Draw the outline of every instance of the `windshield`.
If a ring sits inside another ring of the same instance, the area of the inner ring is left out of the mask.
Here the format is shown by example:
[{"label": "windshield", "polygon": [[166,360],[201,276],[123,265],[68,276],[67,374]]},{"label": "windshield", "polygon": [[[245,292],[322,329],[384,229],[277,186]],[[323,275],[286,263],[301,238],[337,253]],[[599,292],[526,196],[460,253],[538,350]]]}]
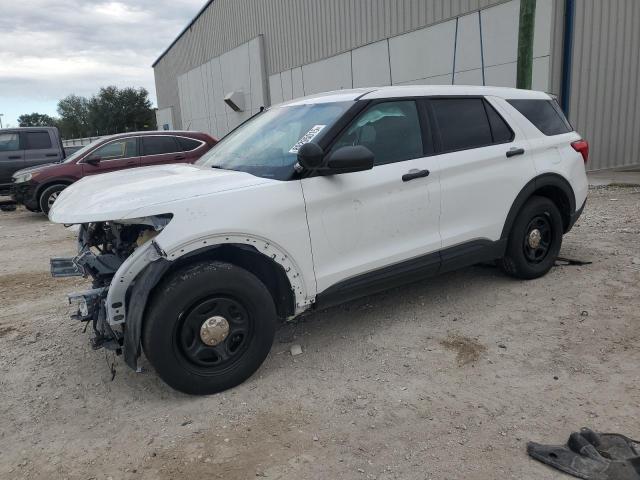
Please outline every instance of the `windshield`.
[{"label": "windshield", "polygon": [[104,139],[98,139],[83,147],[78,150],[67,157],[65,158],[64,163],[69,163],[73,162],[83,155],[88,151],[93,148]]},{"label": "windshield", "polygon": [[321,134],[337,121],[354,102],[334,102],[328,103],[297,105],[274,107],[258,115],[228,135],[195,164],[202,166],[247,172],[257,176],[282,180],[289,180],[293,173],[299,147],[305,143],[318,140]]}]

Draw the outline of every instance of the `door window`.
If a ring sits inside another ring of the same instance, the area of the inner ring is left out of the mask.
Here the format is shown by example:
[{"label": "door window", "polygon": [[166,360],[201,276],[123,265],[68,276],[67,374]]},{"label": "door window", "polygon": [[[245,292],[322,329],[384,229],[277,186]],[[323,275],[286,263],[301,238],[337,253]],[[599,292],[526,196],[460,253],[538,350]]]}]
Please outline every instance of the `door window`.
[{"label": "door window", "polygon": [[99,157],[103,160],[110,160],[130,158],[137,156],[137,143],[136,138],[125,138],[127,139],[118,140],[111,142],[99,148],[93,152],[92,157]]},{"label": "door window", "polygon": [[200,146],[203,143],[199,141],[194,139],[183,137],[175,137],[178,141],[182,151],[187,152],[194,150]]},{"label": "door window", "polygon": [[424,156],[421,128],[416,103],[410,100],[408,101],[390,101],[373,105],[358,117],[336,142],[332,150],[336,150],[341,147],[361,145],[367,147],[374,155],[374,164],[379,165],[419,158]]},{"label": "door window", "polygon": [[44,131],[45,132],[25,132],[25,149],[28,150],[49,149],[52,148],[51,138],[48,132]]},{"label": "door window", "polygon": [[19,150],[19,135],[16,133],[0,133],[0,152],[15,151]]},{"label": "door window", "polygon": [[143,156],[166,154],[183,151],[176,141],[175,137],[169,136],[148,136],[142,137],[143,147]]},{"label": "door window", "polygon": [[430,101],[436,121],[441,141],[441,149],[443,153],[452,151],[477,148],[493,144],[491,129],[482,98],[451,98],[449,99],[434,99]]},{"label": "door window", "polygon": [[514,138],[514,133],[506,122],[489,103],[485,101],[484,103],[489,120],[492,132],[493,142],[495,144],[511,142]]}]

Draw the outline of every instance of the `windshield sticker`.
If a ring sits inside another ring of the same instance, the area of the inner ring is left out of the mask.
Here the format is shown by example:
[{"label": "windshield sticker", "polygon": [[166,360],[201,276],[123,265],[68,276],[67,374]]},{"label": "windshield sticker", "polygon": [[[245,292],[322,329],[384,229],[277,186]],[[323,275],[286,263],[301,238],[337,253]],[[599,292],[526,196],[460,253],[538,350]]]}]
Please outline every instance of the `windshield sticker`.
[{"label": "windshield sticker", "polygon": [[297,154],[301,146],[312,141],[327,125],[314,125],[289,151],[288,153]]}]

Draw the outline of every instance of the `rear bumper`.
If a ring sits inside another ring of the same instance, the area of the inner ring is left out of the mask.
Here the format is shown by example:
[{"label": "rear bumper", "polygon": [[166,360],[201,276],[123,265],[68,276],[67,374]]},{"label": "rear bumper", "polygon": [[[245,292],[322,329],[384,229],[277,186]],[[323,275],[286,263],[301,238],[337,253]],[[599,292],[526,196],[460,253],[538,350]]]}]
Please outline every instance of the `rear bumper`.
[{"label": "rear bumper", "polygon": [[13,184],[12,183],[10,193],[11,191],[11,197],[17,202],[24,205],[31,210],[35,210],[39,209],[38,201],[36,194],[36,186],[30,182],[23,183]]},{"label": "rear bumper", "polygon": [[585,200],[581,207],[574,212],[571,216],[569,225],[565,233],[568,233],[573,227],[583,212],[586,205],[586,198]]}]

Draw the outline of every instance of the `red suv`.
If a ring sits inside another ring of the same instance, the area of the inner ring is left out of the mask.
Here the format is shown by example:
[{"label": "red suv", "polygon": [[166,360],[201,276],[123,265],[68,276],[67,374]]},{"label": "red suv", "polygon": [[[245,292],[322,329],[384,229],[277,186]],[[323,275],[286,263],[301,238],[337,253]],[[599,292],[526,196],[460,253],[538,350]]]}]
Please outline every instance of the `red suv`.
[{"label": "red suv", "polygon": [[104,137],[82,148],[61,162],[20,170],[13,174],[12,183],[12,197],[18,202],[24,204],[30,211],[43,211],[46,215],[61,191],[71,184],[85,176],[136,167],[175,163],[193,163],[216,144],[217,140],[204,133],[177,131],[153,131],[149,132],[133,132]]}]

